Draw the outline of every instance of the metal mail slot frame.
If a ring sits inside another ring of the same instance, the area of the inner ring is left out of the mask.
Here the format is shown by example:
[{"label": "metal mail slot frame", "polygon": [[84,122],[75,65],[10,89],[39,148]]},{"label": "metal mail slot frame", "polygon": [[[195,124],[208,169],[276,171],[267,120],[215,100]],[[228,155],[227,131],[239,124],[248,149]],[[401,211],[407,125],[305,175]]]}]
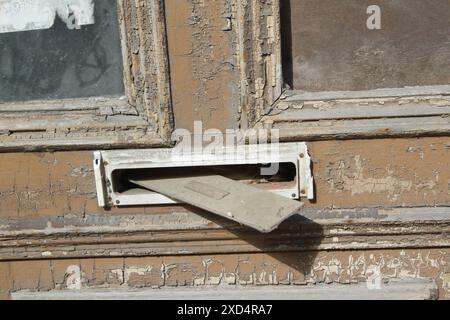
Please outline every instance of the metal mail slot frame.
[{"label": "metal mail slot frame", "polygon": [[138,189],[124,193],[115,192],[113,173],[117,170],[166,168],[181,168],[215,166],[280,163],[292,163],[295,167],[296,175],[292,186],[272,189],[269,191],[293,199],[307,198],[314,199],[314,186],[311,168],[311,160],[306,143],[281,143],[276,146],[269,144],[240,145],[229,148],[224,147],[222,151],[206,156],[202,153],[193,152],[188,156],[174,153],[174,149],[148,149],[126,150],[100,151],[94,152],[94,170],[98,201],[99,207],[159,205],[175,204],[179,202],[156,192]]}]

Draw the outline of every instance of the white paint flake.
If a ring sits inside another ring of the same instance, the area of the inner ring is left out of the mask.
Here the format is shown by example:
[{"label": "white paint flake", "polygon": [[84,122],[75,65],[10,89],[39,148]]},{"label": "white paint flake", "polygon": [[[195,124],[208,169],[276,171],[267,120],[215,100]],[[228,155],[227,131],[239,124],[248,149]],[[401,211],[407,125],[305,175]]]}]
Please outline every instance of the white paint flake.
[{"label": "white paint flake", "polygon": [[82,286],[82,282],[81,279],[82,275],[80,267],[77,265],[72,265],[68,267],[66,271],[66,285],[67,289],[72,290],[80,290]]}]

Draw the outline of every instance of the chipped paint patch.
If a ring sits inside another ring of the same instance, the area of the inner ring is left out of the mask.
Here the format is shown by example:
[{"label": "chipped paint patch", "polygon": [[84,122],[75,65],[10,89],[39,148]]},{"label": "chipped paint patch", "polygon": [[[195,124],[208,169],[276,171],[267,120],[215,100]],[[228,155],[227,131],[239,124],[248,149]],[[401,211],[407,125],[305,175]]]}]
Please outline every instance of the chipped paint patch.
[{"label": "chipped paint patch", "polygon": [[367,193],[388,193],[389,197],[396,197],[396,194],[410,191],[413,185],[413,181],[399,179],[393,176],[393,170],[386,169],[387,176],[378,178],[372,177],[364,177],[362,161],[361,156],[357,155],[354,157],[355,165],[355,178],[350,178],[345,175],[341,176],[346,188],[351,191],[352,196]]},{"label": "chipped paint patch", "polygon": [[124,270],[122,269],[113,269],[115,270],[111,270],[111,274],[113,279],[117,279],[117,281],[121,284],[125,283],[124,282]]},{"label": "chipped paint patch", "polygon": [[[93,261],[86,260],[79,265],[68,265],[63,262],[64,268],[58,267],[61,262],[56,260],[35,262],[10,262],[11,275],[15,290],[29,289],[34,290],[53,289],[51,288],[77,290],[84,288],[117,287],[130,288],[157,287],[250,285],[291,285],[326,284],[337,283],[341,284],[364,283],[371,288],[379,288],[392,280],[405,279],[432,279],[440,288],[441,298],[445,298],[450,289],[450,278],[447,268],[450,256],[445,248],[434,250],[374,250],[362,252],[353,251],[306,253],[299,253],[232,255],[222,255],[179,257],[166,257],[171,263],[164,263],[159,257],[131,258],[129,266],[120,259],[98,259],[93,270]],[[123,273],[127,281],[118,281]]]},{"label": "chipped paint patch", "polygon": [[82,275],[81,271],[80,266],[76,265],[72,265],[67,267],[66,274],[66,285],[67,289],[72,290],[80,290],[82,286]]},{"label": "chipped paint patch", "polygon": [[[384,195],[389,202],[398,202],[401,196],[407,194],[423,194],[424,197],[437,195],[437,188],[440,183],[440,172],[434,169],[429,177],[424,176],[420,177],[416,172],[408,172],[408,168],[393,164],[387,163],[385,167],[372,167],[370,161],[373,159],[367,159],[358,154],[349,157],[340,159],[339,162],[330,162],[328,166],[328,171],[329,177],[327,180],[330,188],[336,192],[345,192],[353,196],[380,195]],[[409,148],[408,153],[413,152]],[[422,160],[422,155],[418,155]]]},{"label": "chipped paint patch", "polygon": [[42,252],[42,256],[45,257],[51,257],[52,256],[52,252],[48,251],[44,251],[46,252]]},{"label": "chipped paint patch", "polygon": [[146,267],[127,267],[124,272],[124,274],[125,282],[128,283],[129,282],[131,277],[133,274],[141,276],[145,276],[148,273],[152,271],[153,267],[152,266],[148,266]]}]

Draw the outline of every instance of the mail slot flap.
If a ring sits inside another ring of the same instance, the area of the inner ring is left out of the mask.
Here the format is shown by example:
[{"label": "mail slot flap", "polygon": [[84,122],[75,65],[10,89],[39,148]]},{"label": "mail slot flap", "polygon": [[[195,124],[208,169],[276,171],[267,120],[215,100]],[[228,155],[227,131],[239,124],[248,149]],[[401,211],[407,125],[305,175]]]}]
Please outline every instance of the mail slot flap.
[{"label": "mail slot flap", "polygon": [[253,228],[263,233],[267,233],[272,231],[276,228],[285,220],[297,212],[302,207],[302,203],[250,186],[235,181],[222,176],[212,175],[190,177],[154,179],[144,179],[132,180],[132,182],[150,190],[154,190],[185,202],[189,204],[203,209],[239,223]]}]

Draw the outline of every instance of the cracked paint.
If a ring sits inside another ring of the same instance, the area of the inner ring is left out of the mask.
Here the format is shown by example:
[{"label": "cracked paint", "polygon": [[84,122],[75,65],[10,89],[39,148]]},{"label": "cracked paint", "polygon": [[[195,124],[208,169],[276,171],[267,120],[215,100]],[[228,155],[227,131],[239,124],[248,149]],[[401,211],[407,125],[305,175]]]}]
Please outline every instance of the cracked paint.
[{"label": "cracked paint", "polygon": [[[418,279],[431,279],[439,285],[442,299],[449,295],[449,274],[450,256],[447,249],[418,250],[372,250],[365,252],[352,251],[305,253],[262,254],[239,255],[220,255],[196,257],[171,257],[169,263],[162,262],[161,258],[101,259],[94,263],[87,261],[80,264],[68,264],[64,268],[64,261],[55,262],[43,261],[35,265],[30,276],[37,276],[37,279],[31,278],[26,282],[20,280],[28,270],[22,262],[14,262],[0,263],[0,265],[9,265],[16,290],[30,289],[37,290],[42,287],[50,289],[59,288],[78,289],[116,286],[130,288],[187,286],[256,285],[303,285],[324,283],[328,284],[335,283],[346,284],[366,282],[370,285],[381,285],[390,280],[411,278]],[[50,262],[54,267],[47,267]]]},{"label": "cracked paint", "polygon": [[379,178],[373,178],[365,177],[362,164],[362,160],[360,155],[354,155],[354,177],[350,178],[343,173],[345,169],[345,163],[341,162],[339,166],[340,172],[338,177],[342,179],[344,190],[347,190],[351,192],[352,196],[367,193],[387,193],[390,200],[395,199],[396,194],[400,193],[409,192],[413,186],[413,182],[409,180],[403,180],[392,176],[395,172],[387,167],[386,172],[386,176]]}]

